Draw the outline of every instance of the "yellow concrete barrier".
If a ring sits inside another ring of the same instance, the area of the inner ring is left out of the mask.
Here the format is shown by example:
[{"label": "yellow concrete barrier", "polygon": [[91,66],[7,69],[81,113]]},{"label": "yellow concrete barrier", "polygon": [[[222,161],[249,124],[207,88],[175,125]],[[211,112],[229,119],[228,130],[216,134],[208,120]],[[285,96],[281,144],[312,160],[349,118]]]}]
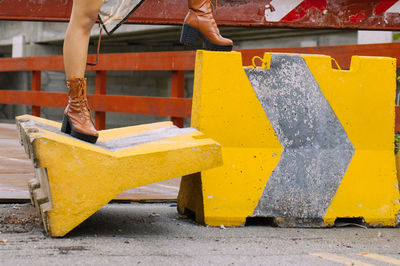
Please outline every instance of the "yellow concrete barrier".
[{"label": "yellow concrete barrier", "polygon": [[192,128],[179,129],[170,122],[165,122],[100,131],[98,140],[95,145],[78,140],[60,132],[61,124],[41,118],[25,115],[17,117],[17,124],[19,129],[21,142],[34,162],[36,178],[29,183],[32,201],[40,214],[46,231],[53,237],[63,236],[73,229],[124,190],[149,184],[197,172],[222,165],[220,145],[197,130]]},{"label": "yellow concrete barrier", "polygon": [[214,226],[239,226],[244,224],[247,217],[272,217],[279,226],[332,226],[338,218],[363,218],[368,226],[393,226],[397,225],[400,206],[398,184],[396,176],[394,149],[395,72],[396,68],[395,59],[389,58],[353,56],[350,70],[332,69],[332,58],[328,56],[265,53],[261,67],[243,68],[241,54],[237,52],[230,53],[197,51],[192,116],[192,126],[222,144],[223,166],[192,175],[183,178],[178,199],[178,212],[193,214],[198,222]]}]

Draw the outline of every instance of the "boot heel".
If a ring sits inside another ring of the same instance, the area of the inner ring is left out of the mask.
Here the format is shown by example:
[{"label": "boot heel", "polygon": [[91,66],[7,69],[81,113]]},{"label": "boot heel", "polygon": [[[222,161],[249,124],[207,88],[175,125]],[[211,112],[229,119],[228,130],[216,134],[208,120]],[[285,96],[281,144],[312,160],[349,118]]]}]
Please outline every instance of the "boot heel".
[{"label": "boot heel", "polygon": [[184,24],[182,30],[180,40],[180,42],[186,45],[192,45],[196,43],[196,42],[199,38],[199,34],[200,32],[195,28],[187,24]]},{"label": "boot heel", "polygon": [[233,46],[231,45],[222,45],[216,44],[207,39],[204,35],[202,35],[203,43],[203,47],[205,50],[214,51],[232,51]]},{"label": "boot heel", "polygon": [[68,117],[64,114],[61,130],[62,132],[67,134],[71,134],[71,127]]}]

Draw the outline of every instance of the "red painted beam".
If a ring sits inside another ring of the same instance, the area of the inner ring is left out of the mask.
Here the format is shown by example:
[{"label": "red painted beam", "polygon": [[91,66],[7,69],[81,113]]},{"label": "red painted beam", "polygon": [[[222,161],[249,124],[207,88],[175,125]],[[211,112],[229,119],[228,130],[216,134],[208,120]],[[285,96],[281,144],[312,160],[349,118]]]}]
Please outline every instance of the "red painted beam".
[{"label": "red painted beam", "polygon": [[[99,55],[99,63],[95,66],[89,66],[86,68],[90,71],[136,70],[143,71],[153,71],[194,70],[195,52],[193,51],[188,51],[186,52],[158,52],[138,53],[104,54]],[[34,57],[12,58],[0,58],[0,72],[11,71],[26,71],[39,70],[64,71],[63,59],[62,56],[49,56],[47,57]],[[89,55],[88,61],[95,61],[95,55]]]},{"label": "red painted beam", "polygon": [[93,110],[103,112],[114,112],[131,113],[151,115],[181,117],[186,118],[191,116],[191,111],[192,99],[182,98],[153,97],[135,96],[100,95],[99,95],[88,95],[89,104],[93,107]]},{"label": "red painted beam", "polygon": [[[185,75],[184,71],[172,71],[171,74],[171,97],[175,97],[184,98],[184,92],[185,94],[184,87],[185,79]],[[171,121],[177,126],[181,128],[185,127],[184,126],[184,119],[179,117],[171,117]]]},{"label": "red painted beam", "polygon": [[[195,62],[195,51],[185,51],[181,52],[160,52],[138,53],[104,54],[100,55],[98,66],[88,67],[88,71],[111,71],[115,70],[130,71],[145,71],[149,70],[170,71],[193,70]],[[251,65],[251,60],[253,56],[259,56],[266,52],[306,53],[307,54],[322,54],[329,55],[338,61],[341,67],[345,69],[349,67],[352,55],[376,56],[381,56],[398,58],[397,64],[400,68],[400,43],[389,43],[385,44],[351,45],[336,46],[314,47],[282,48],[237,50],[242,53],[244,65]],[[0,72],[19,71],[43,71],[47,70],[58,71],[63,71],[64,69],[62,56],[49,56],[47,57],[2,58],[0,58]],[[95,55],[90,55],[89,60],[95,60]]]},{"label": "red painted beam", "polygon": [[[107,91],[107,72],[105,71],[96,71],[96,94],[99,95],[105,95]],[[106,113],[97,111],[95,113],[95,126],[97,130],[104,130],[106,126]]]},{"label": "red painted beam", "polygon": [[[217,21],[220,25],[235,26],[274,27],[315,28],[362,29],[399,30],[400,26],[399,11],[397,10],[398,0],[302,0],[290,1],[268,0],[247,0],[243,1],[229,0],[219,0],[215,16]],[[0,5],[0,20],[58,21],[68,22],[73,0],[42,0],[38,1],[26,0],[17,1],[13,0],[1,0]],[[146,0],[128,19],[127,23],[146,24],[181,24],[188,9],[186,0]]]},{"label": "red painted beam", "polygon": [[[33,71],[32,74],[32,91],[39,92],[37,91],[41,91],[41,71]],[[32,107],[32,115],[41,117],[40,116],[41,114],[41,110],[40,105],[35,105],[33,106]]]},{"label": "red painted beam", "polygon": [[[92,110],[102,112],[111,112],[132,113],[161,116],[190,117],[192,100],[183,98],[149,97],[130,96],[108,95],[92,95],[88,95],[89,104]],[[7,90],[0,90],[0,104],[34,105],[40,104],[40,106],[63,108],[65,108],[67,101],[67,93],[42,92]]]}]

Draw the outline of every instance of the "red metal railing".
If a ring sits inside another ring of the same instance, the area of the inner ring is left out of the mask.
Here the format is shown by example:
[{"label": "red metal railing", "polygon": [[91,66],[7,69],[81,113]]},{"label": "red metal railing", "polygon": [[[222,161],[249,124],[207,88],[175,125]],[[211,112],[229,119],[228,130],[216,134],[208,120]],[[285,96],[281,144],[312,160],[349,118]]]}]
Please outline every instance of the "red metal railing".
[{"label": "red metal railing", "polygon": [[[98,66],[88,67],[88,71],[96,71],[96,89],[95,94],[88,95],[89,104],[96,113],[95,118],[97,129],[105,129],[106,112],[113,112],[132,113],[163,116],[169,116],[176,125],[182,127],[184,118],[191,117],[191,99],[184,98],[184,71],[194,69],[195,51],[185,51],[183,52],[160,52],[117,54],[104,54],[100,56]],[[0,90],[0,104],[9,104],[32,105],[32,115],[40,116],[40,106],[64,108],[67,102],[67,93],[45,92],[41,91],[41,71],[64,71],[62,56],[50,56],[48,57],[0,58],[0,72],[21,71],[32,71],[32,91],[6,90]],[[106,85],[107,71],[171,71],[171,97],[155,97],[108,95]],[[344,69],[349,68],[352,55],[384,56],[400,58],[400,42],[390,44],[356,45],[318,47],[239,50],[243,57],[243,65],[251,65],[251,59],[256,55],[261,56],[265,51],[275,52],[321,54],[329,55],[336,59],[340,66]],[[396,107],[396,131],[400,131],[400,107]],[[90,55],[89,60],[94,61],[94,55]],[[396,66],[400,66],[399,59]]]}]

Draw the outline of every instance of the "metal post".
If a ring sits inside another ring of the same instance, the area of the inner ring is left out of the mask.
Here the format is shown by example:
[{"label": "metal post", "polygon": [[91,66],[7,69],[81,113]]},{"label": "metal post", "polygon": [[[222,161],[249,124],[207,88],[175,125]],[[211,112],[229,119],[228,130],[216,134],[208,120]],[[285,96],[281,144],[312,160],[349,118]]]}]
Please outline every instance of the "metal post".
[{"label": "metal post", "polygon": [[[171,97],[184,98],[184,71],[172,71],[171,74]],[[171,117],[171,121],[177,126],[181,128],[185,127],[184,126],[184,118],[178,117]]]},{"label": "metal post", "polygon": [[[104,95],[106,94],[107,72],[108,71],[96,71],[96,94],[99,95]],[[105,112],[100,112],[96,111],[95,114],[95,126],[97,130],[101,130],[105,129],[106,125],[105,126],[106,114]]]},{"label": "metal post", "polygon": [[[41,90],[41,71],[32,71],[32,91],[40,92]],[[40,117],[41,115],[41,110],[40,106],[33,105],[32,108],[32,115]]]}]

